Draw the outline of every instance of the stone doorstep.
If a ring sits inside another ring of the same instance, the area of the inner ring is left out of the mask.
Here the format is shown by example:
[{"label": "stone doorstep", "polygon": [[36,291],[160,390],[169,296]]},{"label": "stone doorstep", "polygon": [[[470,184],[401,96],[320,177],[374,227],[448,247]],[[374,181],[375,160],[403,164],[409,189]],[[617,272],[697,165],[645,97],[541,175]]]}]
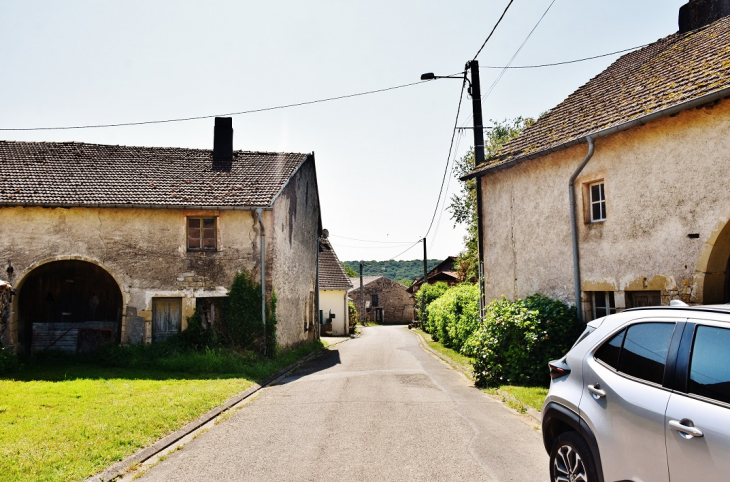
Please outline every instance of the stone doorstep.
[{"label": "stone doorstep", "polygon": [[[421,334],[417,332],[412,332],[419,337],[419,343],[423,349],[434,355],[461,373],[468,378],[473,381],[473,372],[468,368],[458,363],[446,356],[430,348]],[[510,394],[504,391],[497,389],[497,395],[486,394],[493,397],[493,398],[500,397],[521,405],[526,409],[525,414],[531,416],[536,422],[541,423],[542,420],[540,412],[529,406],[523,404]],[[511,407],[507,407],[511,410],[517,411]]]},{"label": "stone doorstep", "polygon": [[141,464],[170,448],[177,442],[187,437],[222,414],[258,392],[262,389],[278,381],[286,376],[304,363],[321,354],[324,350],[349,340],[348,336],[340,341],[330,344],[326,347],[315,351],[309,354],[265,379],[259,384],[255,384],[231,398],[221,405],[210,410],[197,419],[189,423],[182,428],[147,447],[140,450],[125,459],[114,464],[102,472],[87,478],[85,482],[109,482],[124,476],[130,468]]}]

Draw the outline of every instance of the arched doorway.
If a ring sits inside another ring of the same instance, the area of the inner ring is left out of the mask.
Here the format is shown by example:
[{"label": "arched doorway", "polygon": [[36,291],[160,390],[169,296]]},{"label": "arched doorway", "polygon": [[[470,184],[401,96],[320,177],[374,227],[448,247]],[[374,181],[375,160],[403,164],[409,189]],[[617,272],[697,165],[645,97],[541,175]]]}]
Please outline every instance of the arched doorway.
[{"label": "arched doorway", "polygon": [[712,247],[704,277],[703,304],[715,304],[730,303],[730,221],[724,227],[719,234]]},{"label": "arched doorway", "polygon": [[79,260],[62,260],[45,263],[31,271],[24,279],[18,293],[18,340],[24,353],[48,349],[56,349],[70,352],[91,351],[104,344],[119,342],[121,329],[122,307],[122,293],[114,278],[104,269],[93,263]]}]

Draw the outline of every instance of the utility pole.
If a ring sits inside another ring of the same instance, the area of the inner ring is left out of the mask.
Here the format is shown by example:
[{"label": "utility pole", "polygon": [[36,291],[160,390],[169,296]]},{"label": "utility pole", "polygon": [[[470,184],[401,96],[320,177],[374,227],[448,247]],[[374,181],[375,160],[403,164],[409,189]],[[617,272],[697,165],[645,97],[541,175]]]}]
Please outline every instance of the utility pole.
[{"label": "utility pole", "polygon": [[[422,240],[423,242],[423,271],[424,269],[423,281],[421,285],[421,290],[425,287],[427,283],[427,274],[428,270],[427,265],[427,241],[425,236]],[[425,310],[426,308],[426,301],[424,295],[422,295],[421,302],[421,310],[422,318],[426,316]],[[423,326],[424,319],[421,319],[421,323]]]},{"label": "utility pole", "polygon": [[[470,94],[472,98],[474,129],[474,139],[475,167],[479,166],[485,162],[483,126],[480,86],[479,67],[478,60],[472,60],[466,64],[466,69],[471,69],[471,77]],[[481,178],[476,178],[475,180],[477,211],[477,234],[478,278],[480,298],[480,319],[484,320],[486,303],[485,296],[485,287],[483,254],[482,199]]]},{"label": "utility pole", "polygon": [[364,306],[364,302],[363,279],[363,262],[360,262],[359,268],[360,280],[360,303],[361,307],[360,316],[360,322],[364,327],[364,315],[365,311]]}]

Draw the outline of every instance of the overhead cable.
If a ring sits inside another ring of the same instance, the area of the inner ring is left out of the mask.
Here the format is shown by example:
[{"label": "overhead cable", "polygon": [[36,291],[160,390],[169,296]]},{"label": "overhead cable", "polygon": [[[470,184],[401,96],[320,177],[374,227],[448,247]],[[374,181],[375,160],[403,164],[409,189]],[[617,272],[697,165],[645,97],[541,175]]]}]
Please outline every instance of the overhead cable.
[{"label": "overhead cable", "polygon": [[647,46],[651,44],[646,44],[634,47],[594,56],[571,60],[567,61],[535,65],[515,66],[480,66],[480,69],[529,69],[563,65],[581,62],[609,56],[639,49]]},{"label": "overhead cable", "polygon": [[501,22],[514,0],[510,0],[508,4],[504,10],[502,14],[494,26],[492,30],[482,45],[477,52],[472,60],[476,60],[479,55],[493,35],[496,29]]}]

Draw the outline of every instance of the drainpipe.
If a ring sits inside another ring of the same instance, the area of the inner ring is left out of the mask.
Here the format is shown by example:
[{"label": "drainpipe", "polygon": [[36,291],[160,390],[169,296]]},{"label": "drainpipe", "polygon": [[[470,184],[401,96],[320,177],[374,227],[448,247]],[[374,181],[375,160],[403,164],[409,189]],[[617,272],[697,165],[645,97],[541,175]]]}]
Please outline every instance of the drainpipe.
[{"label": "drainpipe", "polygon": [[575,301],[578,320],[583,321],[583,316],[581,302],[580,270],[579,263],[578,237],[576,220],[577,216],[576,212],[574,184],[576,179],[593,155],[595,150],[594,142],[591,136],[586,137],[589,147],[588,152],[583,160],[571,177],[569,183],[569,192],[571,221],[572,245],[574,276]]},{"label": "drainpipe", "polygon": [[267,335],[266,328],[266,299],[265,276],[265,229],[262,217],[263,209],[259,208],[256,211],[260,227],[261,263],[260,261],[261,269],[261,282],[262,310],[262,322],[264,329],[264,355],[266,355],[266,339]]}]

